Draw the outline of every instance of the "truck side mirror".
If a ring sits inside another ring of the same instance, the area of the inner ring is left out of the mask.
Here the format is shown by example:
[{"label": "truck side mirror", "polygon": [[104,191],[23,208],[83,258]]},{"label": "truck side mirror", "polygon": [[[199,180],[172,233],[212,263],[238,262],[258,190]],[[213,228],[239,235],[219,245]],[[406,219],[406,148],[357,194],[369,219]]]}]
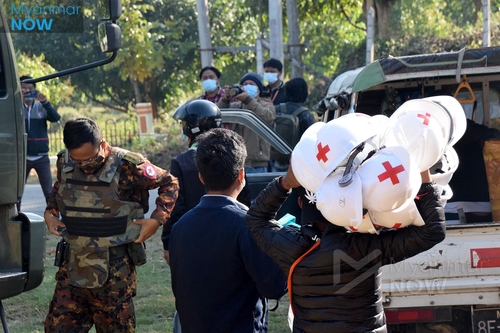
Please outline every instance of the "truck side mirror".
[{"label": "truck side mirror", "polygon": [[102,53],[109,52],[114,52],[118,50],[121,46],[121,30],[117,24],[107,22],[106,23],[102,23],[98,25],[98,37]]},{"label": "truck side mirror", "polygon": [[121,0],[99,0],[98,3],[98,15],[101,21],[102,20],[108,20],[115,21],[121,16],[122,10],[122,5]]}]

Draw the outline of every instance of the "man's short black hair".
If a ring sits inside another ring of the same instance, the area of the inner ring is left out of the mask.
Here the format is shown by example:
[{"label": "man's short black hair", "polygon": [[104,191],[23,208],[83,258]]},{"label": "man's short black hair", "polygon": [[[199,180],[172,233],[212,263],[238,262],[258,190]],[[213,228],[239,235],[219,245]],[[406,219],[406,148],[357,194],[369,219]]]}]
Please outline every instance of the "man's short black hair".
[{"label": "man's short black hair", "polygon": [[[21,82],[28,79],[33,79],[33,77],[25,75],[24,75],[20,77],[20,82]],[[33,85],[36,89],[36,83],[30,83],[33,84]]]},{"label": "man's short black hair", "polygon": [[283,68],[283,66],[282,62],[276,59],[272,58],[271,58],[265,62],[263,66],[264,68],[269,67],[278,69],[281,72]]},{"label": "man's short black hair", "polygon": [[293,78],[287,82],[284,86],[286,99],[287,102],[304,103],[308,96],[308,87],[306,81],[302,78]]},{"label": "man's short black hair", "polygon": [[203,73],[207,70],[209,70],[213,71],[216,75],[219,80],[221,76],[221,72],[216,68],[212,66],[205,66],[207,67],[202,68],[199,74],[199,79],[201,80]]},{"label": "man's short black hair", "polygon": [[77,118],[69,121],[65,124],[63,132],[63,139],[65,146],[68,150],[77,149],[89,142],[91,142],[97,148],[102,141],[102,134],[96,122],[91,119],[85,118]]},{"label": "man's short black hair", "polygon": [[234,183],[238,176],[239,172],[243,169],[247,153],[244,140],[241,136],[232,130],[221,128],[215,128],[201,134],[197,139],[198,143],[195,160],[197,168],[203,179],[207,191],[221,191],[229,189]]}]

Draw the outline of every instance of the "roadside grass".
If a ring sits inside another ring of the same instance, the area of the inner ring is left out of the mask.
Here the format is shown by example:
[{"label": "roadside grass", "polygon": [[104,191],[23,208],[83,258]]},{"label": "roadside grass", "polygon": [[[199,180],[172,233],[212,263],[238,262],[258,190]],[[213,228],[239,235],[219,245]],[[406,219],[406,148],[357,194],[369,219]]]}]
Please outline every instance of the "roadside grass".
[{"label": "roadside grass", "polygon": [[[174,297],[171,288],[170,270],[163,258],[163,251],[160,237],[162,231],[160,230],[146,242],[148,257],[148,263],[137,268],[138,278],[137,295],[134,299],[137,318],[136,333],[171,333],[175,306]],[[54,290],[56,267],[53,267],[55,247],[58,240],[56,236],[47,234],[45,262],[45,274],[42,284],[33,290],[2,301],[5,309],[9,330],[14,333],[43,333],[43,325],[50,301]],[[288,303],[288,297],[284,296],[281,301],[276,312],[270,312],[269,321],[269,332],[276,333],[285,333],[290,332],[287,321]],[[270,307],[275,306],[275,300],[269,302]],[[95,328],[90,331],[95,333]]]}]

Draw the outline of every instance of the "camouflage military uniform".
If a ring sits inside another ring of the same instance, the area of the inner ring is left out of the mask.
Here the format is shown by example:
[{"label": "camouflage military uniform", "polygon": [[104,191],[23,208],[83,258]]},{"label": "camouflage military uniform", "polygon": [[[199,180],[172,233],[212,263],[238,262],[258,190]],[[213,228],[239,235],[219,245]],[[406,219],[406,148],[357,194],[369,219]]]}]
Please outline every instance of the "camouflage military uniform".
[{"label": "camouflage military uniform", "polygon": [[57,164],[57,178],[47,207],[56,217],[60,213],[68,233],[64,238],[69,244],[69,249],[65,255],[65,260],[56,275],[56,287],[45,323],[45,332],[86,332],[95,324],[97,332],[135,332],[135,314],[132,299],[136,292],[136,273],[135,266],[145,263],[142,246],[132,242],[139,235],[140,227],[131,221],[135,218],[143,218],[143,211],[141,194],[150,189],[158,188],[157,207],[150,216],[163,224],[170,216],[178,191],[177,179],[164,170],[153,165],[141,155],[106,146],[106,161],[92,174],[85,174],[71,162],[66,151],[60,152]]}]

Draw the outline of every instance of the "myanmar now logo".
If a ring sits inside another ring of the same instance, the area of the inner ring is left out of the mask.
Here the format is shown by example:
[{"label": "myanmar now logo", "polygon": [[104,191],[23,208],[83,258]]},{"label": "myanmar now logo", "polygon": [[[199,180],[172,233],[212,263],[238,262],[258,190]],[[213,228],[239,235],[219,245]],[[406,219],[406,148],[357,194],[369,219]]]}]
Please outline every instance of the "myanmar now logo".
[{"label": "myanmar now logo", "polygon": [[47,32],[53,30],[54,19],[66,16],[66,17],[76,15],[82,15],[82,6],[75,6],[51,5],[41,6],[37,5],[33,6],[27,6],[23,3],[16,6],[15,4],[11,4],[10,14],[11,14],[10,24],[11,32],[28,32],[32,31]]}]

